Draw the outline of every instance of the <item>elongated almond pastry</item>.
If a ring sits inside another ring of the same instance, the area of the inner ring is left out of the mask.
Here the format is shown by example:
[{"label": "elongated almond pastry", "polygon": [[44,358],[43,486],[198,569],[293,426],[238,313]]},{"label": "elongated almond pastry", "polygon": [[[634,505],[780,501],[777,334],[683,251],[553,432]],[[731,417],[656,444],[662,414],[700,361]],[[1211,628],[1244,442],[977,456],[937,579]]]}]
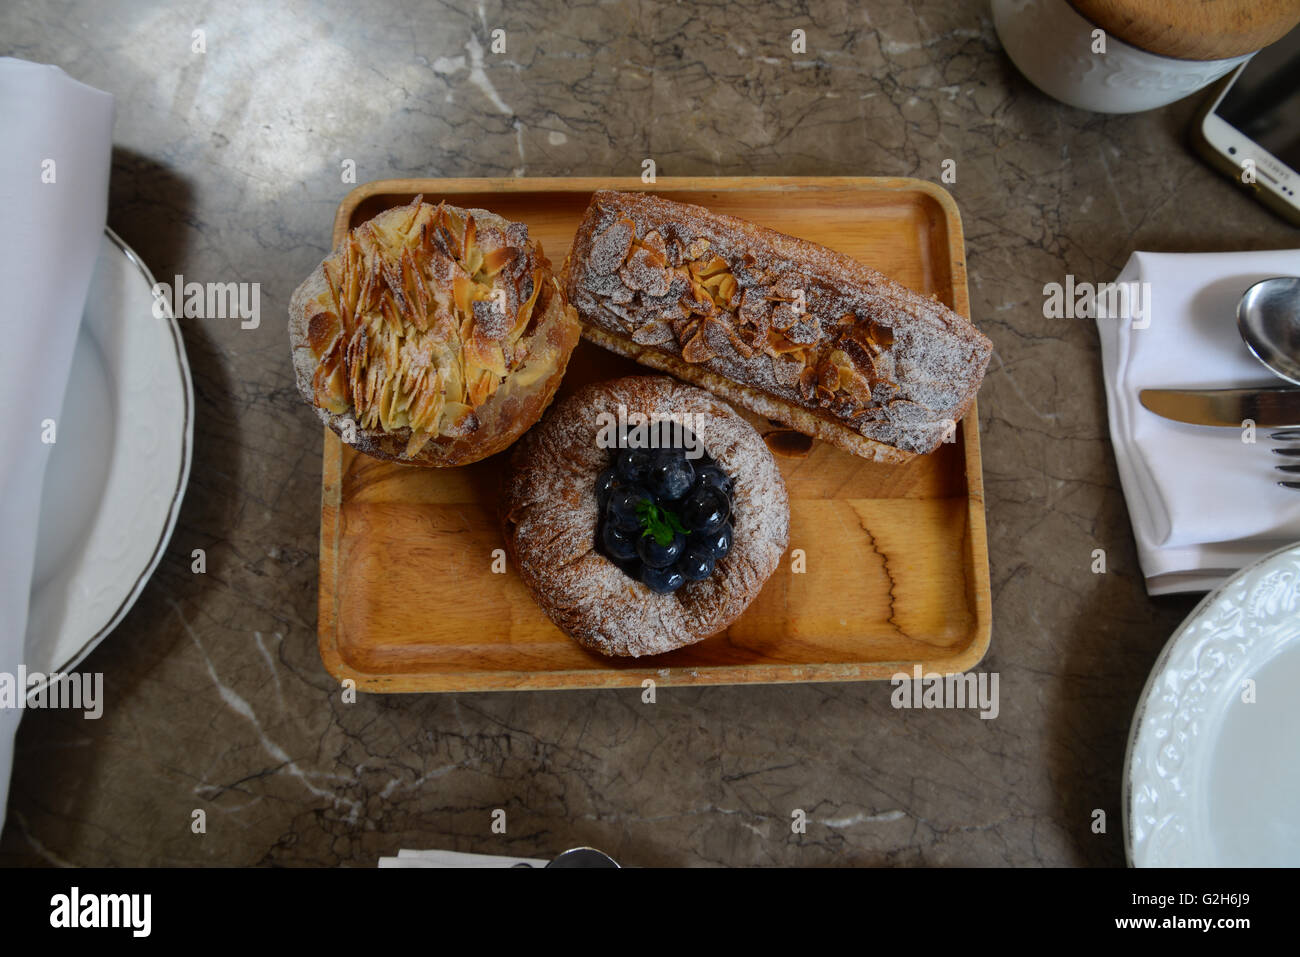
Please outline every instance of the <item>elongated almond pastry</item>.
[{"label": "elongated almond pastry", "polygon": [[743,220],[640,193],[597,191],[579,228],[563,272],[566,294],[584,324],[584,335],[604,347],[708,389],[726,399],[869,459],[896,463],[933,450],[950,436],[973,402],[991,354],[991,342],[964,317],[842,254]]},{"label": "elongated almond pastry", "polygon": [[424,466],[452,466],[471,463],[505,449],[539,419],[551,401],[581,331],[539,243],[529,239],[527,227],[483,210],[426,204],[418,195],[409,205],[388,209],[353,229],[293,295],[290,305],[290,335],[298,388],[326,424],[357,449],[375,457]]}]

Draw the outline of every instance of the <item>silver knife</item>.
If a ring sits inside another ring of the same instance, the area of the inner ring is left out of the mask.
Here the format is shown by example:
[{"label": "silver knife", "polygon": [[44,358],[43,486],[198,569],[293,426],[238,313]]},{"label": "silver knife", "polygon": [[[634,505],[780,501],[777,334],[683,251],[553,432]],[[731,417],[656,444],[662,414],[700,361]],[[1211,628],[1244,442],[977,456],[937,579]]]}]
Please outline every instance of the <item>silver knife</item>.
[{"label": "silver knife", "polygon": [[1209,390],[1182,390],[1152,389],[1142,390],[1139,395],[1140,402],[1147,409],[1167,419],[1196,425],[1241,428],[1245,420],[1251,419],[1257,427],[1266,428],[1300,425],[1300,388],[1277,387],[1271,388]]}]

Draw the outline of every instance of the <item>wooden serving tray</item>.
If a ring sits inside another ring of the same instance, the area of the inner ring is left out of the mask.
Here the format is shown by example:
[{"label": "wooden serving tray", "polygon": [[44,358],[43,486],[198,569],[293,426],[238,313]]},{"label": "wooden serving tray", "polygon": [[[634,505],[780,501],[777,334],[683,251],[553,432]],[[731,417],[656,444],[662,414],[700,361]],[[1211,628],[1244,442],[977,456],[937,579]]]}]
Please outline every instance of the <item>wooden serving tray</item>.
[{"label": "wooden serving tray", "polygon": [[[320,561],[319,647],[328,672],[372,692],[468,691],[636,686],[648,677],[663,685],[882,679],[920,664],[926,672],[959,672],[973,667],[984,655],[990,639],[990,594],[978,424],[974,406],[950,443],[903,466],[878,465],[791,433],[760,417],[744,413],[774,447],[790,494],[790,550],[753,604],[730,629],[687,648],[645,659],[611,659],[586,651],[549,622],[512,569],[493,573],[494,550],[502,548],[495,495],[507,452],[471,466],[440,470],[389,464],[358,454],[325,429]],[[422,192],[427,201],[485,208],[527,224],[558,270],[594,189],[644,189],[752,220],[845,253],[969,315],[961,222],[952,197],[939,186],[909,178],[756,178],[662,178],[648,188],[637,178],[388,180],[359,186],[342,201],[334,224],[335,243],[351,227]],[[584,341],[576,349],[560,394],[584,383],[646,370]],[[792,570],[797,548],[805,555],[803,573]]]}]

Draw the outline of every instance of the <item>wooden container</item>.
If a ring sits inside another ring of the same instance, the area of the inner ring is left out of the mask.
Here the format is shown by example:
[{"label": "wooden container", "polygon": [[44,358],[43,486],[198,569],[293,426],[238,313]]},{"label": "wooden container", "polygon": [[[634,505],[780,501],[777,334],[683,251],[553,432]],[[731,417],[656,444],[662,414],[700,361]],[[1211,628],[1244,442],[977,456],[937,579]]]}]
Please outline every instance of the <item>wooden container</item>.
[{"label": "wooden container", "polygon": [[[496,492],[508,452],[462,469],[423,469],[382,462],[357,453],[325,429],[320,555],[319,646],[327,671],[372,692],[470,691],[638,686],[648,677],[664,685],[881,679],[920,664],[926,672],[959,672],[973,667],[984,655],[990,638],[990,596],[977,411],[973,406],[952,442],[903,466],[876,465],[740,410],[769,439],[787,483],[791,509],[790,550],[753,604],[730,629],[687,648],[645,659],[611,659],[588,652],[551,624],[510,567],[502,573]],[[389,180],[360,186],[343,199],[334,224],[335,243],[352,226],[417,194],[465,207],[482,207],[527,224],[559,269],[592,192],[601,188],[644,189],[748,219],[843,251],[968,316],[962,229],[954,201],[942,187],[912,179],[764,178],[663,178],[648,188],[635,178]],[[560,394],[586,382],[648,371],[583,340],[575,352]]]},{"label": "wooden container", "polygon": [[1093,24],[1133,46],[1162,57],[1199,61],[1221,60],[1251,54],[1279,40],[1300,22],[1300,7],[1295,0],[1217,0],[1195,3],[1184,0],[1070,0],[1075,9]]}]

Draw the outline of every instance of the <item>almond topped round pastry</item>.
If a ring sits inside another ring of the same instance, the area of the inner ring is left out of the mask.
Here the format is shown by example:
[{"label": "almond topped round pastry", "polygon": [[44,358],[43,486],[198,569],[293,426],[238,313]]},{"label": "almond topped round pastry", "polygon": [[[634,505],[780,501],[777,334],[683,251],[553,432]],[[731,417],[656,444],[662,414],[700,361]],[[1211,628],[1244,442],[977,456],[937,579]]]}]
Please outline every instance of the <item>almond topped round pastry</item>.
[{"label": "almond topped round pastry", "polygon": [[581,332],[575,312],[568,306],[539,243],[529,239],[527,227],[483,210],[424,203],[419,195],[410,204],[385,211],[354,228],[296,291],[290,302],[290,336],[299,391],[343,441],[374,457],[425,466],[454,466],[473,462],[505,449],[538,420],[551,401]]},{"label": "almond topped round pastry", "polygon": [[560,628],[591,650],[618,657],[657,654],[697,642],[728,627],[751,603],[776,568],[788,542],[789,511],[784,483],[773,457],[758,432],[726,404],[702,390],[662,376],[633,376],[585,387],[562,401],[514,449],[501,509],[506,545],[518,571],[542,609]]}]

